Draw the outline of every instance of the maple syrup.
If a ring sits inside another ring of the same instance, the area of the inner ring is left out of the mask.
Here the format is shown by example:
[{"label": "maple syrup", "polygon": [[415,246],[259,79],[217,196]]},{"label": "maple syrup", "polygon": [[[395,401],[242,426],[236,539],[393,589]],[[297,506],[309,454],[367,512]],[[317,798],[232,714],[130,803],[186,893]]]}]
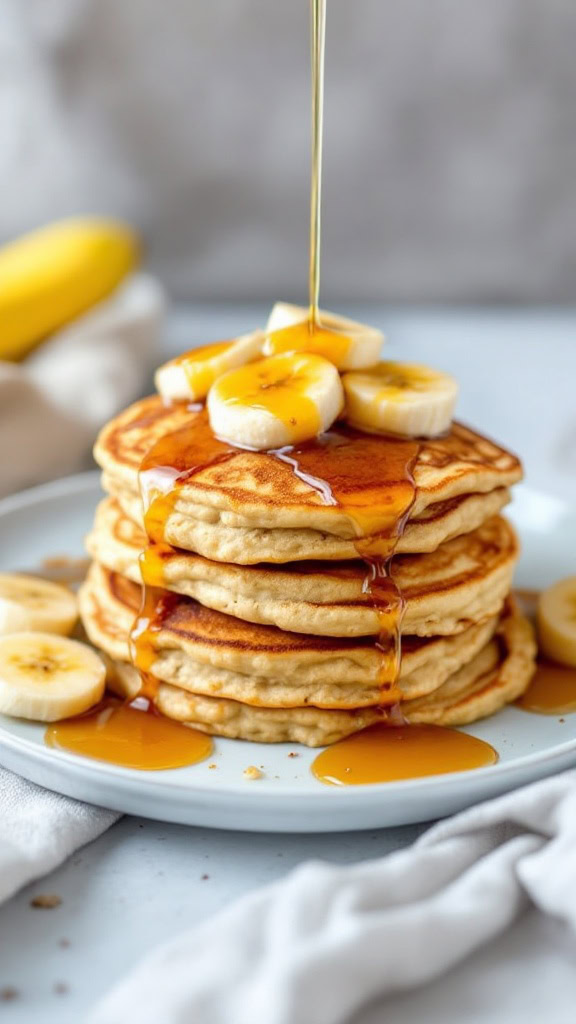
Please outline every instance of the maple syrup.
[{"label": "maple syrup", "polygon": [[312,772],[319,781],[332,785],[353,785],[388,782],[474,769],[495,764],[499,755],[490,745],[470,735],[453,729],[430,725],[412,725],[396,726],[380,724],[368,728],[329,747],[318,755],[312,765]]},{"label": "maple syrup", "polygon": [[314,323],[309,320],[278,329],[267,334],[267,350],[269,354],[276,354],[304,351],[324,357],[333,362],[337,366],[343,366],[352,345],[352,339],[342,331],[327,327],[321,323]]},{"label": "maple syrup", "polygon": [[282,422],[290,439],[295,440],[299,437],[315,437],[321,430],[321,421],[317,405],[307,394],[310,368],[295,366],[293,353],[287,356],[280,355],[273,359],[241,367],[227,374],[217,382],[218,398],[229,406],[242,405],[272,413],[274,417]]},{"label": "maple syrup", "polygon": [[[517,707],[529,712],[552,715],[559,715],[576,711],[576,669],[542,657],[538,659],[535,673],[527,690],[516,702]],[[535,621],[541,591],[535,589],[515,588],[514,594],[526,616]]]},{"label": "maple syrup", "polygon": [[324,92],[324,73],[326,0],[311,0],[311,60],[312,82],[312,139],[311,164],[310,221],[309,270],[309,320],[312,325],[318,325],[318,311],[320,276],[321,201]]},{"label": "maple syrup", "polygon": [[144,770],[164,770],[188,766],[204,760],[211,755],[213,745],[211,737],[160,715],[151,704],[146,707],[138,706],[140,701],[130,705],[110,697],[86,714],[52,724],[46,730],[45,743],[50,747],[126,767]]},{"label": "maple syrup", "polygon": [[[273,387],[260,387],[253,400],[273,412],[288,426],[295,417],[308,422],[311,440],[270,452],[254,453],[255,458],[277,460],[285,464],[328,505],[337,506],[346,513],[354,529],[356,551],[367,567],[364,587],[379,615],[380,631],[374,642],[381,653],[379,679],[382,704],[390,707],[402,699],[399,686],[403,597],[389,574],[389,565],[416,498],[416,488],[412,472],[419,453],[420,443],[407,439],[367,435],[341,423],[319,437],[316,411],[307,407],[305,397],[292,387],[284,393],[280,381]],[[141,561],[145,601],[132,635],[135,662],[150,693],[149,671],[154,659],[154,642],[170,607],[156,589],[162,582],[163,563],[169,551],[165,524],[177,508],[180,488],[203,470],[232,459],[239,450],[213,436],[205,409],[186,426],[160,439],[143,459],[140,470],[140,486],[145,512],[145,526],[149,543]],[[344,783],[378,781],[473,768],[496,761],[497,755],[491,747],[465,734],[434,727],[379,725],[333,746],[318,756],[312,770],[321,781]],[[311,0],[312,24],[312,160],[310,217],[309,320],[272,333],[268,338],[272,353],[304,350],[343,361],[352,341],[342,332],[327,329],[319,320],[321,193],[325,0]]]},{"label": "maple syrup", "polygon": [[[178,599],[177,595],[157,586],[149,586],[144,582],[142,590],[142,599],[141,606],[130,634],[130,651],[133,664],[139,670],[141,681],[140,695],[152,701],[156,698],[158,687],[158,679],[151,673],[156,656],[155,636],[161,631],[164,623]],[[141,568],[154,554],[154,545],[149,545],[142,555],[140,560]]]},{"label": "maple syrup", "polygon": [[173,363],[182,367],[193,393],[199,393],[206,392],[213,382],[214,376],[212,367],[207,361],[220,355],[230,347],[230,341],[225,341],[209,344],[187,352],[176,358]]},{"label": "maple syrup", "polygon": [[400,671],[401,644],[400,635],[404,603],[401,593],[389,573],[389,566],[399,539],[402,534],[416,496],[416,488],[412,473],[420,448],[420,443],[408,439],[375,437],[360,432],[344,424],[339,425],[312,441],[275,452],[276,457],[290,465],[297,476],[316,490],[326,504],[338,505],[355,524],[357,535],[354,542],[358,554],[368,567],[362,589],[370,598],[378,614],[380,628],[376,643],[381,655],[379,682],[383,704],[400,701],[402,695],[397,685]]},{"label": "maple syrup", "polygon": [[576,668],[572,668],[550,661],[542,659],[538,661],[535,673],[528,688],[522,696],[517,700],[516,705],[524,710],[536,713],[551,715],[559,715],[576,711]]},{"label": "maple syrup", "polygon": [[[366,435],[345,424],[338,424],[329,431],[309,441],[266,453],[253,453],[254,458],[275,459],[289,466],[292,472],[315,491],[325,504],[339,507],[346,512],[356,531],[355,547],[367,566],[364,589],[373,602],[380,620],[380,632],[376,642],[382,656],[379,683],[386,706],[399,700],[402,694],[397,686],[400,663],[400,631],[403,606],[402,596],[389,574],[388,566],[417,494],[412,472],[420,447],[419,442],[406,439]],[[147,454],[141,464],[140,481],[145,508],[145,526],[150,542],[141,559],[141,571],[145,587],[144,604],[132,635],[135,665],[147,674],[154,659],[154,639],[171,607],[170,598],[155,589],[162,584],[164,562],[173,550],[166,542],[166,521],[178,502],[179,489],[205,468],[222,463],[238,454],[238,449],[213,436],[205,409],[195,414],[191,424],[161,438]]]}]

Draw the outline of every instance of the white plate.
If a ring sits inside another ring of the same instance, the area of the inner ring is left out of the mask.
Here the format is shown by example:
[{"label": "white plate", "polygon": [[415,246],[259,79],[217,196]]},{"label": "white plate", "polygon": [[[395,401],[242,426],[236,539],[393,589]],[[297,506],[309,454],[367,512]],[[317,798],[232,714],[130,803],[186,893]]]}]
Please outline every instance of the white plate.
[{"label": "white plate", "polygon": [[[241,830],[306,832],[367,829],[433,819],[576,764],[576,714],[558,717],[534,715],[510,708],[466,730],[492,744],[500,754],[499,764],[474,771],[392,783],[339,788],[321,785],[310,773],[309,766],[317,752],[290,745],[265,745],[216,739],[214,755],[201,765],[163,772],[138,772],[45,748],[42,726],[0,717],[0,759],[5,766],[55,791],[121,811],[179,823]],[[31,490],[0,502],[0,570],[38,568],[44,558],[62,554],[81,557],[83,537],[89,527],[100,491],[96,474],[85,474]],[[520,487],[510,514],[522,533],[524,552],[517,580],[521,586],[538,587],[576,570],[574,547],[576,513],[561,501]],[[252,764],[263,767],[264,777],[255,782],[243,779],[243,768]],[[289,751],[296,751],[299,758],[288,758]],[[208,769],[208,763],[217,763],[217,769]]]}]

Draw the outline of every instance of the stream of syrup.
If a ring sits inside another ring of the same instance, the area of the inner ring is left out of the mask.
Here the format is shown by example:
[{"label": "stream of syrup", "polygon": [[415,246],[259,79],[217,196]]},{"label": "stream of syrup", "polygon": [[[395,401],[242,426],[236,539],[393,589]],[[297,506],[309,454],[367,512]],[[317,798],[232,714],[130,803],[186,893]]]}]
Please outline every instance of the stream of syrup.
[{"label": "stream of syrup", "polygon": [[321,201],[324,85],[325,30],[326,14],[325,0],[311,0],[311,47],[312,89],[312,141],[311,164],[310,221],[309,269],[309,322],[312,327],[318,325],[318,312],[320,277]]}]

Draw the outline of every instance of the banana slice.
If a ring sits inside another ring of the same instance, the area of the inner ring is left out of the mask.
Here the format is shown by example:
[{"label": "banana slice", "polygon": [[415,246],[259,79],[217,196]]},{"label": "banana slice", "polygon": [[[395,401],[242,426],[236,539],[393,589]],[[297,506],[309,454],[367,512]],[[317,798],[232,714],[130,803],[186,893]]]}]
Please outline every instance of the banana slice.
[{"label": "banana slice", "polygon": [[537,615],[538,632],[540,649],[548,657],[563,664],[576,668],[576,575],[560,581],[543,591],[540,597]]},{"label": "banana slice", "polygon": [[220,342],[189,351],[166,363],[157,370],[155,376],[155,385],[162,398],[167,401],[188,400],[196,401],[204,398],[212,385],[218,377],[230,370],[251,362],[262,354],[264,335],[262,331],[258,330],[239,337],[231,342]]},{"label": "banana slice", "polygon": [[374,366],[378,361],[384,337],[382,332],[374,328],[326,311],[319,311],[320,327],[310,328],[307,308],[279,302],[274,305],[266,326],[266,338],[263,350],[265,355],[273,355],[291,351],[305,351],[322,356],[330,361],[340,370],[353,370]]},{"label": "banana slice", "polygon": [[208,393],[207,406],[212,430],[219,437],[235,445],[257,450],[274,449],[312,438],[328,429],[343,409],[343,391],[339,375],[333,364],[319,356],[305,353],[291,353],[271,357],[230,372],[219,378]]},{"label": "banana slice", "polygon": [[104,693],[106,672],[104,664],[94,650],[82,643],[60,636],[38,632],[24,632],[0,637],[0,712],[9,716],[38,721],[55,721],[84,712],[100,701]]},{"label": "banana slice", "polygon": [[450,425],[458,393],[458,384],[453,377],[422,365],[391,362],[381,362],[370,371],[344,374],[343,380],[346,402],[345,418],[353,425],[368,432],[383,432],[412,437],[433,437],[445,431]]},{"label": "banana slice", "polygon": [[76,596],[66,588],[58,584],[41,579],[24,575],[0,573],[0,635],[24,631],[33,631],[37,630],[55,634],[66,635],[72,631],[78,616]]}]

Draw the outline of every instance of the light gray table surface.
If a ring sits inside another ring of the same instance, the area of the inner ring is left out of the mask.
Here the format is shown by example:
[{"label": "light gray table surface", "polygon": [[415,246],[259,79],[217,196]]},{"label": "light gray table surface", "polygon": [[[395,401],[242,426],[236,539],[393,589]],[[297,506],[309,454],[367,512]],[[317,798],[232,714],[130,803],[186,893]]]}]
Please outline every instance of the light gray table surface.
[{"label": "light gray table surface", "polygon": [[[25,889],[0,909],[0,986],[14,986],[20,995],[13,1002],[0,1002],[0,1020],[12,1024],[70,1024],[81,1021],[93,1002],[155,944],[200,921],[245,892],[276,879],[306,858],[317,857],[344,863],[382,855],[412,843],[424,825],[355,834],[293,836],[256,835],[180,827],[125,817],[110,831],[47,878]],[[576,501],[576,312],[552,310],[503,311],[391,310],[365,308],[345,311],[382,327],[388,333],[390,358],[425,361],[453,372],[461,382],[460,416],[515,449],[523,457],[531,486]],[[551,1024],[572,1022],[576,997],[576,945],[571,956],[558,929],[529,913],[508,936],[430,986],[397,997],[363,1016],[365,1022],[392,1020],[397,1024],[420,1021],[524,1024],[544,1018]],[[221,307],[182,310],[171,318],[162,356],[240,332],[264,322],[263,307]],[[35,891],[59,893],[62,905],[50,911],[32,910],[29,902]]]}]

